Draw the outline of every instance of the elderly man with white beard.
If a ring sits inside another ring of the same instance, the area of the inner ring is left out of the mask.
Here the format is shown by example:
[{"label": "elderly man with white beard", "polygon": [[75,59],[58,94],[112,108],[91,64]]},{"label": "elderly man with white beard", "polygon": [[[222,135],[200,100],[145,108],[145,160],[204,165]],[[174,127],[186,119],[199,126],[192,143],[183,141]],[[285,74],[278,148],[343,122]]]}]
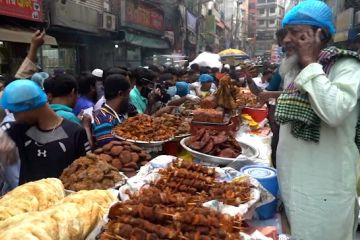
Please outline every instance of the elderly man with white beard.
[{"label": "elderly man with white beard", "polygon": [[313,0],[307,0],[298,4],[285,15],[282,26],[288,31],[284,39],[285,48],[291,48],[295,50],[295,55],[280,70],[285,80],[285,86],[288,86],[278,99],[275,117],[280,126],[279,144],[277,150],[277,162],[278,176],[281,195],[290,225],[293,239],[300,240],[348,240],[355,239],[355,232],[357,225],[358,208],[356,186],[358,174],[360,138],[359,103],[360,89],[360,65],[359,56],[354,52],[333,48],[325,48],[335,31],[332,21],[332,11],[324,2]]}]

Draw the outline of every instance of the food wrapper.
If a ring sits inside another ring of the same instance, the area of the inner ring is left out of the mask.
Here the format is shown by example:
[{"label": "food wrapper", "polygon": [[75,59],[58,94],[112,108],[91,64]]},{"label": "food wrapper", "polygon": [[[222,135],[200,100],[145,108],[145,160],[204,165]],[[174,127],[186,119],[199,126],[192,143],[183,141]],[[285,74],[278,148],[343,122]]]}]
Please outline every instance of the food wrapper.
[{"label": "food wrapper", "polygon": [[[251,219],[257,207],[264,205],[274,200],[272,194],[262,187],[260,183],[257,180],[231,168],[222,168],[216,167],[215,169],[217,177],[217,181],[222,182],[228,182],[234,180],[249,180],[252,187],[251,200],[238,206],[233,206],[224,204],[216,200],[209,201],[203,204],[203,206],[215,209],[216,211],[233,216],[238,216],[244,219]],[[146,186],[160,178],[159,170],[166,168],[177,158],[173,156],[162,155],[153,159],[146,165],[142,167],[136,176],[129,178],[126,184],[119,188],[120,199],[124,201],[129,199],[128,193],[137,193],[141,188]]]}]

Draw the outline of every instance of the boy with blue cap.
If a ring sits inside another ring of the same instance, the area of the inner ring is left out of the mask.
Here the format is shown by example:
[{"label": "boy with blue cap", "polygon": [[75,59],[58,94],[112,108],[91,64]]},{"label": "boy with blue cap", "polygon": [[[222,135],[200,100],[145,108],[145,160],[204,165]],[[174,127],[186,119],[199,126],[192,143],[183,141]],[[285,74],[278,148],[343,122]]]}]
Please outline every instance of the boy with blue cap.
[{"label": "boy with blue cap", "polygon": [[214,77],[209,74],[201,74],[199,78],[200,85],[196,86],[195,87],[196,95],[202,98],[207,96],[210,95],[216,91],[216,88],[214,82]]},{"label": "boy with blue cap", "polygon": [[[10,83],[5,89],[1,101],[2,107],[13,113],[16,120],[15,124],[5,123],[2,128],[8,134],[1,134],[0,139],[0,154],[5,154],[12,157],[9,144],[4,143],[8,140],[7,135],[11,138],[18,148],[21,161],[19,184],[44,178],[51,177],[59,177],[64,169],[76,159],[90,151],[90,147],[84,129],[78,125],[60,117],[52,110],[47,103],[47,96],[39,86],[33,81],[21,79]],[[10,157],[9,162],[13,161]]]},{"label": "boy with blue cap", "polygon": [[279,142],[277,150],[277,166],[280,191],[291,229],[291,234],[294,239],[312,240],[316,239],[339,240],[354,240],[357,225],[358,211],[356,184],[358,175],[360,140],[359,102],[360,92],[360,65],[359,56],[354,52],[338,49],[333,47],[325,48],[335,31],[335,27],[332,21],[332,11],[323,1],[307,0],[300,3],[288,12],[283,20],[283,25],[286,29],[287,33],[283,41],[285,48],[294,49],[297,58],[298,74],[289,79],[284,79],[288,86],[278,99],[275,117],[280,126]]}]

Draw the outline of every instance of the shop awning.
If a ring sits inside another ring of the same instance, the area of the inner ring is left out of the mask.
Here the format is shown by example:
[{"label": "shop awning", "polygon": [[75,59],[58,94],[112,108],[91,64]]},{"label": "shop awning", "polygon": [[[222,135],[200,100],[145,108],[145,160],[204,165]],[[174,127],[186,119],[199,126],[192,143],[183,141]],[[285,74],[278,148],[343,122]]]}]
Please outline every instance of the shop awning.
[{"label": "shop awning", "polygon": [[[0,41],[14,42],[21,43],[31,43],[31,40],[33,32],[27,31],[23,29],[11,28],[0,28]],[[56,40],[53,36],[45,35],[45,39],[44,37],[45,43],[43,44],[56,46],[58,45]]]},{"label": "shop awning", "polygon": [[222,29],[224,29],[225,28],[225,24],[221,21],[217,21],[216,24],[216,25]]},{"label": "shop awning", "polygon": [[147,48],[160,49],[167,49],[169,48],[169,44],[166,40],[159,38],[145,36],[128,32],[125,32],[125,41],[133,45],[134,45]]}]

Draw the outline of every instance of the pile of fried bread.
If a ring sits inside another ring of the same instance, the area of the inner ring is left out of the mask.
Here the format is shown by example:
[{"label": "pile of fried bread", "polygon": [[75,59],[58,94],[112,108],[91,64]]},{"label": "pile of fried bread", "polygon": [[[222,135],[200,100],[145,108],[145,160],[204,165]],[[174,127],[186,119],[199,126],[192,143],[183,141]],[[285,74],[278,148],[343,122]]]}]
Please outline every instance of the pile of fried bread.
[{"label": "pile of fried bread", "polygon": [[76,240],[85,239],[87,235],[91,232],[98,222],[107,212],[111,204],[116,201],[116,196],[108,190],[85,190],[65,196],[64,186],[60,180],[55,178],[49,178],[33,182],[30,182],[20,186],[8,193],[0,199],[0,240],[18,239],[25,240],[45,240],[49,239],[68,240]]}]

